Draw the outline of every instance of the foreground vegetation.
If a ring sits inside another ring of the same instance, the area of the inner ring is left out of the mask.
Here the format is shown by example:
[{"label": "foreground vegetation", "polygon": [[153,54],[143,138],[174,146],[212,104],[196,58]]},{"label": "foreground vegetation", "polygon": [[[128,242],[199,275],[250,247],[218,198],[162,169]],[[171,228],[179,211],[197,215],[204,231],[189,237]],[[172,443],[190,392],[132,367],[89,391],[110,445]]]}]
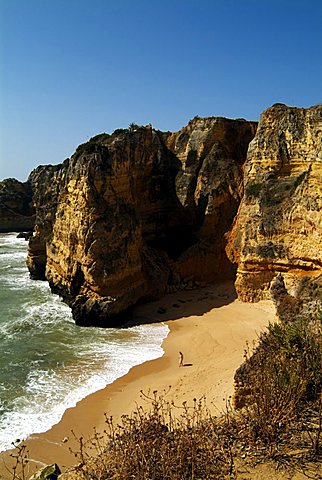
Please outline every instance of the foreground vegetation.
[{"label": "foreground vegetation", "polygon": [[[147,402],[147,409],[139,408],[130,416],[123,416],[121,425],[114,425],[112,418],[106,417],[106,429],[103,436],[94,431],[93,438],[85,442],[83,438],[78,439],[78,450],[74,452],[78,465],[69,472],[62,475],[60,479],[99,480],[172,480],[238,478],[245,465],[252,466],[271,459],[289,472],[293,470],[312,471],[308,478],[322,478],[320,465],[322,445],[322,341],[321,289],[319,284],[304,281],[296,297],[290,297],[283,286],[279,285],[276,303],[280,321],[269,326],[267,332],[263,333],[255,350],[248,347],[245,352],[245,361],[235,374],[236,390],[233,409],[228,399],[225,414],[217,418],[209,414],[205,399],[194,400],[194,405],[189,409],[186,404],[178,406],[168,402],[166,392],[141,395]],[[26,452],[22,449],[17,456],[17,466],[13,474],[13,480],[25,480]]]}]

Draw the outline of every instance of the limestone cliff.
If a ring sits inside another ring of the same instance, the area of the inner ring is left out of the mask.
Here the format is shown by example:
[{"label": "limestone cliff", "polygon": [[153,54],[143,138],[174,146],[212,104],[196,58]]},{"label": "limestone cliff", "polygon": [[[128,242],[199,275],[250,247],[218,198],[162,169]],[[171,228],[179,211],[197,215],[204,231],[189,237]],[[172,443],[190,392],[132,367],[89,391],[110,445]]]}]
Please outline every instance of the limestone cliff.
[{"label": "limestone cliff", "polygon": [[35,219],[35,212],[32,206],[32,187],[29,181],[22,183],[15,179],[9,178],[0,182],[0,232],[19,232],[33,230]]},{"label": "limestone cliff", "polygon": [[277,103],[262,114],[256,135],[249,147],[245,169],[245,194],[242,201],[230,236],[227,251],[231,260],[238,265],[236,287],[239,298],[245,301],[255,301],[267,297],[271,280],[279,272],[283,272],[287,288],[293,290],[301,277],[320,275],[322,267],[322,218],[321,214],[322,200],[322,106],[315,106],[308,109],[294,108]]},{"label": "limestone cliff", "polygon": [[34,198],[37,214],[35,233],[29,244],[28,265],[34,278],[47,278],[53,290],[61,295],[71,305],[76,323],[107,326],[119,323],[121,315],[136,303],[159,297],[168,291],[179,288],[197,280],[213,280],[234,275],[234,270],[225,253],[225,235],[230,228],[243,193],[243,167],[249,142],[255,134],[256,123],[243,120],[230,120],[212,117],[203,119],[197,117],[177,133],[155,131],[149,126],[116,131],[113,135],[99,135],[77,149],[71,159],[56,167],[40,167],[33,172]]},{"label": "limestone cliff", "polygon": [[39,166],[31,172],[28,180],[32,186],[32,192],[33,206],[36,212],[35,228],[34,235],[29,240],[27,263],[32,279],[45,279],[46,261],[46,253],[47,243],[51,241],[52,235],[52,231],[55,220],[56,209],[60,191],[63,187],[64,183],[66,168],[68,164],[68,160],[61,164],[54,166],[51,165]]},{"label": "limestone cliff", "polygon": [[178,132],[166,135],[165,141],[170,151],[174,153],[179,162],[180,167],[175,182],[176,194],[187,215],[192,218],[198,241],[181,255],[176,265],[182,277],[192,276],[199,279],[209,280],[229,278],[234,278],[235,270],[233,265],[227,258],[224,247],[225,243],[224,235],[230,228],[238,209],[239,204],[243,195],[243,168],[249,143],[254,136],[256,131],[257,123],[240,120],[230,120],[223,118],[201,118],[195,117],[188,125]]}]

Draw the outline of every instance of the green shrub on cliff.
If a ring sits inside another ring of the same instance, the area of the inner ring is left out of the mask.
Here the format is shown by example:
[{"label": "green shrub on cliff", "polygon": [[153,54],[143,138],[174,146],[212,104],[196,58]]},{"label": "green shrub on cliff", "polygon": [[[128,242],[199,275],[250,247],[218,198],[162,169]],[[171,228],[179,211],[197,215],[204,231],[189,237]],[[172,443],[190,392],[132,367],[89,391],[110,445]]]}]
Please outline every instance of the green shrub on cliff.
[{"label": "green shrub on cliff", "polygon": [[261,191],[263,186],[263,184],[258,182],[252,181],[247,184],[245,192],[248,197],[259,197]]},{"label": "green shrub on cliff", "polygon": [[133,122],[129,124],[128,128],[120,128],[116,129],[113,131],[113,135],[118,135],[122,134],[133,133],[138,130],[142,128],[145,128],[144,125],[139,125]]},{"label": "green shrub on cliff", "polygon": [[[252,439],[259,439],[268,445],[272,445],[279,441],[285,432],[289,432],[296,422],[304,422],[305,415],[308,410],[313,411],[322,419],[320,408],[322,385],[322,324],[321,305],[318,301],[301,303],[301,299],[296,299],[288,295],[282,302],[279,308],[283,307],[283,302],[297,302],[293,311],[298,313],[285,317],[288,320],[270,324],[267,331],[260,336],[259,344],[253,353],[245,352],[245,362],[236,372],[235,379],[237,388],[235,402],[237,408],[241,408],[246,421],[248,434]],[[322,431],[320,426],[318,432]]]},{"label": "green shrub on cliff", "polygon": [[119,129],[115,129],[113,132],[113,135],[118,135],[127,133],[130,131],[126,128],[117,128]]},{"label": "green shrub on cliff", "polygon": [[306,171],[303,172],[297,177],[294,183],[294,189],[295,189],[303,182],[306,177],[308,172]]},{"label": "green shrub on cliff", "polygon": [[106,133],[102,133],[97,135],[96,135],[90,138],[88,142],[86,143],[93,143],[100,144],[104,142],[110,138],[110,135]]},{"label": "green shrub on cliff", "polygon": [[270,240],[269,242],[262,244],[258,244],[255,249],[256,254],[261,257],[264,258],[285,258],[286,256],[286,251],[284,245],[280,243],[276,244],[273,244]]},{"label": "green shrub on cliff", "polygon": [[133,122],[131,124],[130,122],[128,129],[130,133],[132,133],[142,127],[137,124]]}]

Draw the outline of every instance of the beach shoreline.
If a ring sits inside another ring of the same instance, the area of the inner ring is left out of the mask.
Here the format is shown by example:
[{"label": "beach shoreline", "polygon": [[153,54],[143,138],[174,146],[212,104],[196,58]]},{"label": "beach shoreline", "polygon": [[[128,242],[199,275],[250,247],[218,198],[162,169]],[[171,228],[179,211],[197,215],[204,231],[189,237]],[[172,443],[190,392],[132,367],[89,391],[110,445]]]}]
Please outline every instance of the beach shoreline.
[{"label": "beach shoreline", "polygon": [[[167,391],[166,398],[180,407],[184,401],[189,405],[193,405],[193,399],[206,398],[207,406],[215,416],[225,410],[227,402],[233,394],[233,379],[235,371],[243,361],[243,356],[247,343],[251,345],[274,317],[273,303],[268,301],[255,304],[248,304],[238,301],[232,284],[222,284],[209,286],[196,290],[175,292],[155,302],[139,306],[135,311],[135,317],[138,322],[143,318],[152,323],[166,322],[170,330],[162,345],[164,352],[163,356],[134,367],[124,376],[119,378],[111,384],[81,400],[75,407],[67,410],[60,422],[44,433],[31,435],[24,443],[29,451],[30,465],[30,473],[45,464],[57,463],[62,471],[78,462],[73,453],[79,449],[77,438],[87,439],[94,435],[94,427],[99,433],[105,430],[105,416],[112,417],[116,424],[120,421],[123,414],[131,414],[139,405],[148,406],[140,392],[147,394],[156,390],[160,394]],[[0,478],[11,479],[3,463],[9,466],[13,462],[9,452],[3,452],[0,456]],[[184,353],[184,366],[179,369],[179,350]]]}]

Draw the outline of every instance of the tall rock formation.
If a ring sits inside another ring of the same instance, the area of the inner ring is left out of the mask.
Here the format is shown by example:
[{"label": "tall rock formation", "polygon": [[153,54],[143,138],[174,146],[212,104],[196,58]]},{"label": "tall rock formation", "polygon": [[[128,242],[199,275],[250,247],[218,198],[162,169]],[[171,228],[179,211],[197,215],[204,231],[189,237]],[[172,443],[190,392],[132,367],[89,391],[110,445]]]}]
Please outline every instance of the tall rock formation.
[{"label": "tall rock formation", "polygon": [[225,235],[230,229],[243,193],[243,167],[249,142],[254,136],[257,124],[243,120],[229,120],[221,118],[196,118],[177,133],[155,131],[149,126],[116,131],[113,135],[101,134],[79,147],[71,159],[56,167],[39,167],[32,173],[35,205],[37,213],[35,233],[29,244],[28,265],[33,278],[47,278],[53,290],[61,295],[71,305],[76,322],[80,324],[110,326],[118,323],[122,315],[136,303],[156,298],[188,281],[233,277],[234,268],[225,255]]},{"label": "tall rock formation", "polygon": [[51,241],[53,228],[60,191],[64,188],[64,182],[69,161],[68,159],[63,163],[55,166],[51,165],[39,166],[29,174],[28,182],[32,185],[33,201],[33,205],[36,212],[35,228],[34,235],[29,240],[27,263],[30,273],[31,278],[36,279],[45,279],[47,243]]},{"label": "tall rock formation", "polygon": [[245,169],[245,193],[230,236],[227,251],[231,260],[238,265],[236,287],[239,298],[245,301],[256,301],[268,297],[269,285],[278,272],[282,272],[288,289],[294,288],[302,276],[314,277],[321,273],[322,261],[322,105],[315,106],[308,109],[288,107],[277,103],[262,114],[255,138],[250,144]]},{"label": "tall rock formation", "polygon": [[9,178],[0,182],[0,233],[16,231],[15,232],[29,231],[34,229],[35,218],[35,212],[32,206],[32,187],[29,181],[23,183],[13,178]]},{"label": "tall rock formation", "polygon": [[212,117],[204,118],[196,117],[176,133],[156,131],[149,126],[117,130],[112,135],[102,134],[79,146],[72,158],[57,166],[41,166],[34,170],[25,185],[11,178],[0,184],[0,231],[25,230],[33,227],[34,217],[30,201],[32,195],[36,218],[35,233],[29,243],[28,264],[32,278],[47,278],[53,290],[61,295],[71,305],[76,322],[84,324],[112,325],[136,303],[157,298],[194,281],[233,278],[237,269],[236,288],[239,298],[246,301],[256,301],[267,297],[271,280],[279,273],[283,273],[286,287],[292,294],[301,277],[320,275],[322,267],[321,241],[322,225],[321,209],[322,205],[322,105],[304,109],[277,104],[262,113],[259,126],[253,122]]}]

